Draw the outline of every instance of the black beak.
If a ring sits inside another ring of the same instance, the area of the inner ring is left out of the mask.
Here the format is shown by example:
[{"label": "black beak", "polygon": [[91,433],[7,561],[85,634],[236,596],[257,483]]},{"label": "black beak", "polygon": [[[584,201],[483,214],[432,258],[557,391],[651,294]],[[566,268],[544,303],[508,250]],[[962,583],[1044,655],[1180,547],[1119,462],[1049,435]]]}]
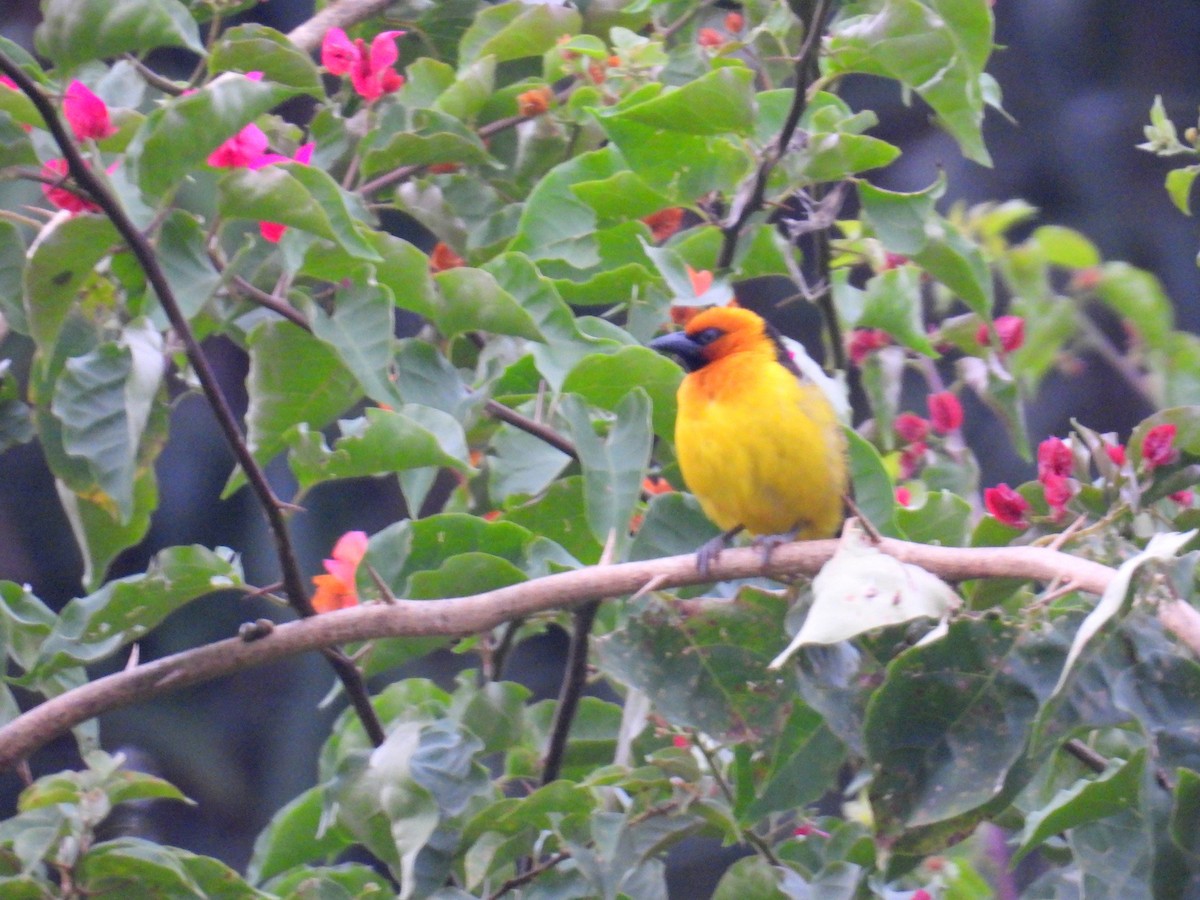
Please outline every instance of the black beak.
[{"label": "black beak", "polygon": [[678,331],[656,338],[649,343],[649,348],[661,353],[670,354],[678,358],[688,372],[696,371],[708,362],[703,353],[704,348],[683,331]]}]

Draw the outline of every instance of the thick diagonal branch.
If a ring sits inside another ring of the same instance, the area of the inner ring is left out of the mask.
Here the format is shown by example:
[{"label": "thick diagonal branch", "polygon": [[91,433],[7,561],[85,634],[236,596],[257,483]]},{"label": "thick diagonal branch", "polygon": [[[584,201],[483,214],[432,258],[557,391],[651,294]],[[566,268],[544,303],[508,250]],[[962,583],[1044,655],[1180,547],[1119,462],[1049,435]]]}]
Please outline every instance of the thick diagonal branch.
[{"label": "thick diagonal branch", "polygon": [[[103,181],[91,169],[65,127],[54,106],[37,85],[9,56],[0,51],[0,68],[34,104],[67,161],[71,176],[111,221],[136,258],[178,337],[222,432],[244,472],[266,515],[280,565],[285,595],[293,608],[301,617],[314,615],[287,526],[283,504],[275,496],[263,471],[248,448],[237,420],[225,397],[218,380],[177,301],[153,248]],[[368,733],[377,744],[383,741],[383,731],[371,705],[361,676],[345,655],[335,648],[324,648],[324,652],[344,686]]]}]

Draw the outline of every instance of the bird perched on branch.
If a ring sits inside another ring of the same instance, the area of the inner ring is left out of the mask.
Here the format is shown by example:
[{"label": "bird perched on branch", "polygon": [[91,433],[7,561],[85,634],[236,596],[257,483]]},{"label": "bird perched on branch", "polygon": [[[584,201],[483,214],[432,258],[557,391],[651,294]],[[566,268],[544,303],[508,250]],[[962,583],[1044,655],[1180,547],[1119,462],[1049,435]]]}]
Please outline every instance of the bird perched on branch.
[{"label": "bird perched on branch", "polygon": [[654,339],[649,347],[676,356],[688,372],[679,389],[675,432],[677,457],[689,490],[696,496],[707,516],[726,533],[700,547],[697,564],[704,574],[729,539],[743,529],[756,536],[766,555],[774,545],[795,538],[811,539],[833,536],[843,520],[843,497],[848,483],[844,437],[834,409],[819,386],[804,377],[774,328],[755,313],[740,307],[715,307],[695,315],[683,330]]}]

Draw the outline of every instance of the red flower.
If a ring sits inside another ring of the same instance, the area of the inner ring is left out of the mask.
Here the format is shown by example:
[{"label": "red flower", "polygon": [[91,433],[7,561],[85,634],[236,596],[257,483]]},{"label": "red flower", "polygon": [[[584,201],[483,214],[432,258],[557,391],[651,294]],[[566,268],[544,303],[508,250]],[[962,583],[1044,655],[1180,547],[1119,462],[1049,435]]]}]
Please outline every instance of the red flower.
[{"label": "red flower", "polygon": [[1104,445],[1105,453],[1115,466],[1123,466],[1126,461],[1126,454],[1125,447],[1120,444],[1105,444]]},{"label": "red flower", "polygon": [[727,31],[735,34],[741,31],[744,26],[744,17],[740,12],[734,11],[727,13],[724,19],[724,26]]},{"label": "red flower", "polygon": [[964,417],[962,407],[956,395],[949,391],[945,391],[928,396],[927,400],[932,426],[935,431],[941,434],[947,434],[960,428],[963,423]]},{"label": "red flower", "polygon": [[1182,490],[1169,495],[1170,499],[1181,506],[1188,507],[1192,506],[1194,499],[1193,491],[1189,490]]},{"label": "red flower", "polygon": [[855,329],[850,334],[847,340],[847,351],[852,363],[859,367],[869,353],[887,346],[891,343],[890,336],[884,331],[877,329]]},{"label": "red flower", "polygon": [[438,242],[430,253],[430,269],[435,273],[466,265],[465,260],[442,242]]},{"label": "red flower", "polygon": [[1173,446],[1176,435],[1177,428],[1175,424],[1168,423],[1156,426],[1148,431],[1143,441],[1142,450],[1142,459],[1148,471],[1172,463],[1178,458],[1178,452]]},{"label": "red flower", "polygon": [[1037,453],[1038,479],[1044,482],[1047,474],[1052,474],[1064,477],[1068,476],[1072,473],[1074,466],[1074,456],[1070,447],[1063,441],[1056,437],[1050,437],[1039,444]]},{"label": "red flower", "polygon": [[651,229],[653,240],[657,243],[667,240],[681,228],[684,211],[681,207],[673,207],[664,209],[643,218],[642,221]]},{"label": "red flower", "polygon": [[726,38],[717,30],[713,28],[701,28],[697,35],[697,42],[700,46],[705,47],[714,48],[719,47],[726,43]]},{"label": "red flower", "polygon": [[[1006,352],[1012,352],[1020,348],[1024,341],[1024,318],[1017,316],[1007,315],[998,317],[994,322],[994,326],[999,339],[1002,350]],[[991,344],[991,334],[986,324],[980,324],[976,334],[977,341],[986,347]]]},{"label": "red flower", "polygon": [[351,531],[341,536],[334,547],[331,559],[324,560],[325,573],[316,575],[312,580],[317,589],[312,598],[312,605],[316,612],[321,613],[353,607],[359,603],[356,584],[357,570],[367,550],[368,538],[363,531]]},{"label": "red flower", "polygon": [[927,446],[924,441],[918,441],[911,444],[902,451],[900,458],[900,474],[903,479],[911,479],[915,476],[925,461]]},{"label": "red flower", "polygon": [[899,267],[908,264],[910,260],[907,256],[889,251],[885,251],[884,260],[881,271],[888,271]]},{"label": "red flower", "polygon": [[1025,528],[1028,524],[1025,519],[1025,515],[1030,506],[1028,501],[1007,484],[1003,483],[984,491],[984,503],[988,512],[1003,524],[1017,528]]},{"label": "red flower", "polygon": [[1060,519],[1064,513],[1066,504],[1070,499],[1073,493],[1071,484],[1065,476],[1052,472],[1048,472],[1043,476],[1039,476],[1044,492],[1044,498],[1056,521]]},{"label": "red flower", "polygon": [[108,109],[104,101],[78,80],[73,80],[65,92],[63,106],[64,115],[77,140],[104,139],[117,132],[117,128],[111,124]]},{"label": "red flower", "polygon": [[894,422],[895,431],[898,437],[907,444],[911,444],[924,441],[929,431],[929,421],[911,412],[904,412],[897,416]]},{"label": "red flower", "polygon": [[895,489],[895,499],[898,504],[907,507],[912,501],[911,492],[908,488],[902,486]]},{"label": "red flower", "polygon": [[341,28],[331,28],[326,33],[322,42],[321,64],[332,74],[341,76],[348,74],[355,91],[369,102],[399,89],[404,83],[404,78],[391,67],[400,56],[394,40],[405,32],[396,30],[382,32],[376,35],[368,51],[363,39],[359,38],[351,41]]},{"label": "red flower", "polygon": [[690,739],[686,735],[679,734],[672,736],[672,743],[675,748],[682,749],[687,749],[691,743]]},{"label": "red flower", "polygon": [[43,193],[52,205],[73,213],[98,211],[99,207],[91,201],[60,185],[69,172],[69,166],[66,160],[62,158],[48,160],[43,166],[41,175],[60,180],[60,184],[51,184],[43,182],[41,186]]},{"label": "red flower", "polygon": [[656,495],[674,492],[675,488],[665,479],[659,476],[648,476],[643,479],[642,486],[642,491],[648,495]]}]

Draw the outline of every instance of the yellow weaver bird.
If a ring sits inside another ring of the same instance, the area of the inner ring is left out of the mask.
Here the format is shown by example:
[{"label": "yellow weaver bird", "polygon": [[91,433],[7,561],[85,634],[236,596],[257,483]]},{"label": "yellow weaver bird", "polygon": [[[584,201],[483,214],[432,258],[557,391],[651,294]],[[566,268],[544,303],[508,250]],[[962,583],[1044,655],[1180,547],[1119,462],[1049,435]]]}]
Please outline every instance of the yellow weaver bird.
[{"label": "yellow weaver bird", "polygon": [[848,485],[844,437],[834,409],[818,386],[803,377],[774,328],[755,313],[739,307],[716,307],[697,314],[682,331],[655,338],[649,347],[676,356],[688,372],[679,389],[675,432],[677,457],[688,488],[695,495],[707,516],[726,533],[700,548],[697,562],[704,574],[727,540],[743,529],[757,537],[766,557],[774,545],[796,537],[807,539],[833,536],[843,520],[843,496]]}]

